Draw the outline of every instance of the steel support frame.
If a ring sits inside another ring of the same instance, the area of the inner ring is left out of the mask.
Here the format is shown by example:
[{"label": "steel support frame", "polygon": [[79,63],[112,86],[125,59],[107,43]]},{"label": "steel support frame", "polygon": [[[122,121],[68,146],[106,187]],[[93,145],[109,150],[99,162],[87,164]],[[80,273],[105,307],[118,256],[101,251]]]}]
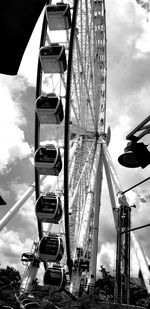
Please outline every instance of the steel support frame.
[{"label": "steel support frame", "polygon": [[91,258],[92,256],[90,267],[90,281],[89,292],[91,295],[94,294],[95,282],[96,282],[97,262],[98,247],[99,227],[99,218],[101,202],[102,181],[103,175],[103,146],[104,140],[101,139],[100,144],[98,159],[97,170],[96,170],[94,186],[94,196],[93,196],[95,203],[94,217],[93,224],[93,232],[92,247]]},{"label": "steel support frame", "polygon": [[[104,145],[104,154],[103,156],[105,169],[107,180],[110,197],[113,214],[114,216],[114,220],[116,228],[117,230],[118,225],[118,221],[117,212],[119,208],[119,204],[117,202],[116,196],[120,197],[118,198],[119,202],[125,204],[123,205],[128,205],[125,195],[122,195],[123,190],[122,189],[119,182],[115,169],[108,152],[107,146]],[[148,295],[150,295],[150,272],[148,266],[147,259],[146,261],[145,255],[141,246],[136,238],[136,237],[133,231],[130,232],[125,234],[130,234],[132,245],[134,249],[143,278],[144,282]],[[115,302],[118,302],[117,291],[115,288]],[[118,196],[120,195],[121,197]]]},{"label": "steel support frame", "polygon": [[[122,237],[121,231],[130,228],[130,207],[122,205],[119,210],[118,215],[116,211],[116,204],[110,170],[109,164],[105,155],[106,142],[102,138],[100,143],[101,143],[97,168],[97,171],[95,177],[94,197],[95,205],[94,217],[93,228],[93,235],[92,246],[90,272],[90,280],[89,293],[94,295],[94,291],[96,279],[97,261],[98,247],[99,225],[99,221],[101,201],[102,182],[103,174],[103,164],[104,164],[106,175],[109,192],[113,210],[115,224],[117,231],[117,249],[116,268],[115,301],[118,303],[129,303],[130,279],[130,235],[127,233]],[[123,217],[122,212],[125,212],[125,215],[127,215],[126,225],[123,224]]]},{"label": "steel support frame", "polygon": [[118,303],[120,303],[129,304],[130,302],[130,233],[126,233],[122,234],[122,231],[126,232],[130,227],[130,213],[131,209],[129,206],[121,205],[118,210],[118,219],[117,238],[117,242],[116,263],[116,274],[115,283],[116,299]]}]

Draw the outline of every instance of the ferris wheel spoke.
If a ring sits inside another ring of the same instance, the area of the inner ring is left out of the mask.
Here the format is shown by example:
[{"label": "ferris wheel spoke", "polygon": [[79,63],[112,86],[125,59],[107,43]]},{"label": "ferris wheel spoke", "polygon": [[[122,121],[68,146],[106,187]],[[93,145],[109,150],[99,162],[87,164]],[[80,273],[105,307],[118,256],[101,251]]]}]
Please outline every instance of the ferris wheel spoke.
[{"label": "ferris wheel spoke", "polygon": [[80,110],[80,95],[78,86],[79,84],[79,74],[78,76],[77,71],[74,70],[74,67],[72,70],[73,74],[72,72],[73,80],[74,88],[72,92],[72,98],[74,93],[75,99],[74,97],[75,105],[76,113],[78,118],[81,119]]},{"label": "ferris wheel spoke", "polygon": [[[89,166],[89,162],[91,159],[92,154],[95,143],[95,141],[94,139],[93,144],[92,143],[91,147],[88,154],[87,153],[87,157],[84,158],[84,161],[82,167],[80,169],[80,174],[78,175],[78,179],[76,185],[73,189],[73,193],[70,203],[70,209],[74,208],[73,207],[74,202],[77,196],[81,182],[85,176],[85,171],[87,174],[87,170],[86,170]],[[74,172],[74,177],[76,177],[76,167],[74,167],[75,171]],[[78,161],[82,160],[82,157],[81,159],[79,155]]]},{"label": "ferris wheel spoke", "polygon": [[65,90],[66,88],[66,83],[65,79],[63,75],[61,75],[61,80],[64,87]]},{"label": "ferris wheel spoke", "polygon": [[88,228],[90,224],[90,217],[92,210],[92,206],[94,202],[94,190],[96,179],[96,175],[98,167],[99,158],[100,150],[100,145],[98,144],[96,152],[94,156],[94,159],[91,171],[90,178],[90,182],[88,187],[86,199],[86,203],[85,210],[83,216],[83,221],[86,222],[86,225],[81,226],[81,228],[79,241],[82,245],[84,243],[84,239],[86,238]]},{"label": "ferris wheel spoke", "polygon": [[[92,88],[92,93],[94,90],[94,79],[93,81],[94,71],[93,65],[94,59],[93,60],[91,50],[92,42],[92,33],[93,29],[92,22],[92,14],[89,14],[88,3],[89,2],[85,1],[86,15],[87,15],[86,24],[86,30],[88,41],[88,46],[89,60],[90,72],[89,77],[90,75],[89,79],[89,83],[93,84],[92,85],[91,90]],[[93,96],[94,98],[94,93]]]},{"label": "ferris wheel spoke", "polygon": [[76,108],[75,103],[74,105],[74,101],[75,100],[71,99],[70,102],[72,109],[73,112],[75,117],[77,126],[80,127],[79,119]]},{"label": "ferris wheel spoke", "polygon": [[[83,80],[85,87],[87,99],[87,102],[89,106],[90,110],[93,123],[94,126],[95,121],[94,117],[93,110],[90,97],[89,91],[88,84],[85,71],[84,66],[82,59],[82,56],[78,40],[77,35],[76,38],[76,43],[78,56],[81,67],[81,71],[83,76]],[[82,109],[82,106],[81,107]]]},{"label": "ferris wheel spoke", "polygon": [[[74,171],[72,181],[70,184],[72,190],[69,191],[73,193],[71,196],[70,201],[70,206],[69,208],[71,213],[70,220],[70,229],[71,247],[71,251],[73,256],[77,255],[76,254],[76,248],[79,247],[80,243],[79,244],[78,239],[80,232],[80,228],[83,224],[84,226],[83,215],[86,203],[86,193],[90,180],[90,166],[92,159],[94,155],[94,150],[95,140],[91,145],[91,141],[89,146],[85,145],[84,140],[82,140],[82,145],[80,145],[77,151],[77,157],[75,158],[74,167]],[[73,237],[78,233],[78,237]]]}]

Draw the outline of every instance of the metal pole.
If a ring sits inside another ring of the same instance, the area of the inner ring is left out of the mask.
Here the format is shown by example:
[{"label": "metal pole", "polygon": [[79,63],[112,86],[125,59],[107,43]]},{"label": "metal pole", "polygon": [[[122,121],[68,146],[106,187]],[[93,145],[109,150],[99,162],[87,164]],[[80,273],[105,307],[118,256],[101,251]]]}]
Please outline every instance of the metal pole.
[{"label": "metal pole", "polygon": [[148,266],[148,264],[143,251],[133,232],[131,232],[131,240],[133,244],[134,248],[137,258],[139,265],[143,278],[145,285],[146,288],[149,296],[150,296],[150,272]]},{"label": "metal pole", "polygon": [[118,192],[122,195],[126,193],[134,188],[139,185],[142,184],[148,180],[150,180],[150,177],[147,178],[140,182],[129,188],[124,191],[122,191]]},{"label": "metal pole", "polygon": [[96,174],[98,167],[99,160],[100,146],[100,142],[99,140],[97,147],[96,153],[94,159],[94,161],[91,173],[90,182],[88,189],[86,200],[86,202],[83,215],[83,223],[79,232],[79,236],[78,243],[81,248],[82,246],[83,248],[87,233],[90,223],[91,208],[92,208],[94,196],[96,179]]},{"label": "metal pole", "polygon": [[121,210],[119,207],[118,212],[118,219],[117,236],[117,240],[116,257],[116,268],[115,285],[114,302],[117,303],[122,303],[122,284],[121,267],[121,252],[122,248],[121,241],[121,235],[120,231],[121,227]]},{"label": "metal pole", "polygon": [[[123,250],[122,255],[123,263],[124,281],[124,292],[123,299],[124,303],[129,304],[130,302],[130,234],[126,233],[125,236],[126,237],[123,237]],[[123,221],[124,224],[122,229],[124,229],[126,230],[130,228],[131,216],[131,208],[128,206],[124,206],[124,205],[120,207],[123,207],[123,216],[125,216],[125,220],[124,218]],[[123,235],[121,235],[122,238]]]},{"label": "metal pole", "polygon": [[109,165],[107,160],[106,153],[105,151],[103,154],[103,159],[105,170],[105,171],[107,182],[110,198],[113,214],[115,226],[117,233],[117,238],[116,263],[116,274],[115,278],[114,295],[114,302],[117,303],[118,301],[118,283],[119,279],[118,276],[119,274],[118,269],[120,253],[119,248],[118,242],[119,244],[120,240],[119,241],[120,234],[118,230],[118,211],[116,201],[116,199],[112,182],[111,174]]},{"label": "metal pole", "polygon": [[116,198],[114,192],[111,176],[109,165],[107,159],[105,155],[105,151],[103,154],[103,159],[105,170],[106,176],[109,192],[111,204],[114,218],[115,226],[116,230],[118,228],[118,224],[117,207]]},{"label": "metal pole", "polygon": [[131,303],[130,302],[130,234],[121,234],[122,230],[127,230],[130,226],[130,213],[131,209],[129,206],[121,205],[118,210],[118,219],[117,240],[117,244],[116,265],[116,297],[115,302],[127,304]]},{"label": "metal pole", "polygon": [[132,231],[144,228],[150,226],[150,222],[149,224],[143,225],[135,228],[129,229],[125,231],[122,231],[121,234],[126,233],[130,233]]},{"label": "metal pole", "polygon": [[[134,134],[140,130],[145,128],[143,127],[149,120],[150,122],[150,115],[142,122],[133,130],[126,136],[127,141],[128,140],[132,140]],[[139,137],[137,137],[137,140],[139,140]]]},{"label": "metal pole", "polygon": [[98,246],[99,225],[99,218],[101,199],[102,180],[103,174],[103,145],[101,142],[100,148],[99,159],[97,171],[96,175],[95,190],[95,210],[94,217],[93,232],[92,251],[91,255],[92,259],[90,267],[90,294],[94,294],[94,290],[96,279],[97,260]]}]

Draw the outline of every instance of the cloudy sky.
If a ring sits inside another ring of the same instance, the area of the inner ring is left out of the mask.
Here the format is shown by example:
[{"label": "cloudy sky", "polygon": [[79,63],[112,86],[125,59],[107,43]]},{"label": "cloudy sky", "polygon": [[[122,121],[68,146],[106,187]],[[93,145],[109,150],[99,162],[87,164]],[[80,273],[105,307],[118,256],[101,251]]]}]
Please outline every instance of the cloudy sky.
[{"label": "cloudy sky", "polygon": [[[128,169],[120,166],[117,160],[119,155],[122,153],[126,143],[125,138],[127,134],[149,115],[150,79],[150,20],[143,9],[139,6],[135,0],[106,0],[107,34],[108,79],[107,92],[107,124],[111,126],[111,141],[109,146],[109,150],[123,190],[131,186],[149,176],[150,166],[143,169]],[[33,156],[34,130],[34,111],[36,68],[37,63],[39,40],[39,35],[41,24],[41,17],[36,28],[22,60],[18,75],[13,77],[0,74],[1,113],[0,114],[0,142],[1,146],[0,157],[0,193],[7,202],[7,205],[0,208],[0,214],[1,218],[16,202],[34,181]],[[1,232],[0,243],[0,262],[2,267],[10,265],[23,272],[23,268],[21,264],[20,259],[22,253],[30,250],[33,240],[37,235],[36,221],[34,213],[34,196],[26,202],[22,208]],[[100,240],[100,253],[98,259],[98,265],[102,264],[110,269],[114,269],[115,255],[115,233],[107,187],[104,184],[100,224],[101,225]],[[133,226],[136,226],[148,223],[150,215],[149,181],[128,194],[128,198],[131,205],[136,204],[136,208],[132,210],[132,218]],[[136,236],[138,237],[147,257],[150,258],[150,250],[148,233],[150,232],[150,227],[136,232]],[[137,275],[138,267],[134,256],[133,258],[134,268],[131,263],[132,274]],[[147,199],[145,203],[141,202],[140,196],[146,196]],[[45,139],[51,139],[49,133],[45,133]],[[108,211],[110,215],[108,219]]]}]

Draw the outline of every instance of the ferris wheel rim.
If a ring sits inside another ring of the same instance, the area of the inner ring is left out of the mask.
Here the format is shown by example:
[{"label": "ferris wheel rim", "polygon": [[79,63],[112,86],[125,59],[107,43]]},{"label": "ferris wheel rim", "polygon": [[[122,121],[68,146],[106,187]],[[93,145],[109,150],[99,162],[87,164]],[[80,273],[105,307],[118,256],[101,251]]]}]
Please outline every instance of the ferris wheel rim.
[{"label": "ferris wheel rim", "polygon": [[71,276],[72,270],[72,266],[70,248],[69,227],[69,212],[68,191],[68,172],[69,152],[69,126],[70,116],[69,118],[70,112],[69,104],[70,98],[70,88],[71,80],[72,60],[73,48],[74,40],[74,36],[76,19],[78,0],[75,0],[74,3],[71,32],[70,37],[70,44],[68,62],[67,86],[66,93],[66,97],[65,118],[65,125],[64,146],[64,193],[65,213],[65,218],[66,238],[67,259],[67,263],[69,268],[70,278]]},{"label": "ferris wheel rim", "polygon": [[[40,90],[42,81],[41,76],[41,65],[39,57],[38,59],[37,74],[36,85],[36,89],[35,100],[36,98],[36,101],[40,94]],[[35,130],[34,134],[35,134],[34,140],[34,144],[35,152],[38,148],[39,140],[39,122],[38,117],[36,112],[35,114]],[[40,184],[38,172],[37,172],[36,168],[34,168],[35,178],[35,193],[36,201],[39,197],[39,188]],[[42,27],[42,29],[40,41],[40,46],[42,46],[45,36],[46,29],[47,25],[46,20],[46,16],[44,15]],[[38,229],[39,239],[43,238],[42,237],[42,231],[41,224],[38,219],[37,221],[37,225]],[[47,266],[44,262],[44,267],[47,268]]]},{"label": "ferris wheel rim", "polygon": [[[84,106],[88,105],[87,109],[91,112],[88,112],[91,118],[93,128],[91,132],[91,130],[88,123],[84,122],[80,118],[80,111],[82,114],[82,101],[80,93],[79,104],[77,112],[79,114],[76,116],[74,111],[74,115],[76,119],[76,126],[75,130],[76,143],[81,146],[84,139],[83,135],[85,135],[87,139],[97,140],[97,135],[96,124],[94,118],[94,102],[91,103],[90,95],[93,101],[93,91],[94,91],[92,86],[94,82],[93,78],[94,74],[90,75],[90,71],[94,70],[92,62],[92,58],[90,52],[90,40],[88,37],[88,56],[90,59],[90,70],[87,64],[88,61],[84,63],[84,52],[85,54],[85,58],[87,57],[86,50],[86,43],[83,49],[82,42],[78,40],[76,33],[78,24],[77,23],[78,1],[79,0],[75,0],[73,9],[72,18],[72,25],[70,33],[69,46],[68,64],[67,71],[67,80],[66,84],[63,78],[63,74],[60,73],[61,81],[66,91],[65,99],[66,98],[65,113],[64,130],[65,132],[64,139],[64,205],[65,235],[66,241],[67,263],[69,271],[71,277],[73,263],[71,254],[70,243],[69,209],[69,203],[68,199],[69,195],[69,159],[70,141],[73,142],[70,135],[70,125],[72,125],[70,121],[70,108],[74,109],[74,105],[70,106],[72,99],[70,92],[73,91],[73,95],[76,95],[75,90],[71,88],[71,79],[73,79],[75,73],[78,79],[77,84],[78,89],[80,92],[80,68],[83,73],[82,77],[83,81],[83,85],[81,91],[86,92],[86,98],[84,102]],[[42,92],[42,70],[41,63],[39,57],[37,75],[36,100]],[[35,115],[35,151],[39,146],[40,132],[40,122],[36,113]],[[43,25],[42,29],[40,47],[43,46],[43,42],[47,41],[48,45],[50,41],[46,36],[48,30],[46,16],[44,15]],[[39,196],[40,192],[40,180],[39,175],[35,167],[35,182],[36,200]],[[77,54],[81,56],[77,69],[77,71],[74,71],[74,67],[72,67],[74,50],[75,50],[74,58]],[[88,14],[93,14],[91,7],[89,13],[86,2],[85,13],[85,18],[84,23],[86,24],[88,18]],[[42,238],[42,229],[41,222],[38,221],[39,240]],[[82,176],[78,182],[82,181],[82,177],[85,177],[83,172],[81,174]],[[91,16],[91,24],[94,28],[92,17]],[[84,170],[86,164],[82,167],[80,167]],[[91,161],[94,162],[94,156]],[[45,268],[47,267],[46,262],[45,262]],[[83,32],[84,37],[86,32]],[[90,38],[91,32],[88,35]],[[54,92],[55,87],[51,92]],[[89,161],[89,159],[85,158],[84,159]],[[93,143],[89,146],[92,147]],[[81,34],[82,32],[82,26],[81,28]],[[74,49],[75,43],[76,45],[75,49]],[[76,188],[79,187],[77,184]],[[81,111],[78,110],[81,108]]]}]

